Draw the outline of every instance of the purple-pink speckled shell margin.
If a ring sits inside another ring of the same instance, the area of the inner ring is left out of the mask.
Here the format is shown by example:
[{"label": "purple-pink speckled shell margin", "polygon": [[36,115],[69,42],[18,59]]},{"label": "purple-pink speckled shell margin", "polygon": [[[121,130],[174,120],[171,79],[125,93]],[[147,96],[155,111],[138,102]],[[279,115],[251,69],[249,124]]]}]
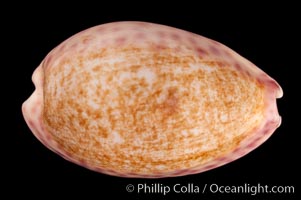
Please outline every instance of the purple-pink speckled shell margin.
[{"label": "purple-pink speckled shell margin", "polygon": [[[219,43],[203,37],[184,31],[173,28],[167,27],[167,31],[160,31],[160,27],[166,28],[166,26],[158,25],[153,29],[148,29],[150,23],[132,22],[119,22],[97,26],[83,31],[68,39],[48,54],[44,61],[35,71],[32,78],[36,88],[31,96],[22,106],[22,111],[26,122],[33,133],[44,145],[67,160],[95,171],[107,174],[124,177],[158,178],[163,177],[171,177],[190,174],[194,174],[206,171],[228,163],[241,157],[253,150],[269,138],[275,130],[281,123],[281,118],[278,114],[276,102],[276,98],[282,97],[283,93],[281,87],[271,78],[253,64],[230,49]],[[49,66],[55,66],[55,63],[64,58],[67,51],[73,49],[79,53],[88,50],[84,48],[78,48],[77,39],[80,35],[85,40],[81,41],[86,44],[91,44],[86,48],[94,48],[94,45],[104,46],[109,45],[126,45],[136,40],[140,41],[140,46],[144,45],[143,40],[153,40],[148,36],[154,34],[159,35],[151,42],[156,45],[158,49],[163,48],[169,45],[156,38],[165,38],[165,40],[176,40],[189,47],[209,61],[216,60],[220,63],[225,63],[234,67],[239,71],[248,75],[256,77],[258,81],[264,85],[264,105],[265,103],[264,119],[254,132],[255,133],[244,139],[237,148],[227,155],[220,157],[209,162],[204,165],[192,167],[192,168],[173,171],[166,173],[149,174],[131,173],[124,174],[116,171],[88,165],[84,160],[78,159],[69,153],[63,150],[57,142],[52,137],[45,128],[43,124],[43,92],[44,72],[47,71]],[[91,37],[90,32],[99,32],[105,35],[103,40]],[[130,27],[128,36],[129,35],[134,37],[125,37],[122,28],[126,26]],[[108,30],[119,32],[112,40]],[[148,30],[147,34],[140,31],[141,27]],[[53,59],[59,53],[62,53],[59,59]]]}]

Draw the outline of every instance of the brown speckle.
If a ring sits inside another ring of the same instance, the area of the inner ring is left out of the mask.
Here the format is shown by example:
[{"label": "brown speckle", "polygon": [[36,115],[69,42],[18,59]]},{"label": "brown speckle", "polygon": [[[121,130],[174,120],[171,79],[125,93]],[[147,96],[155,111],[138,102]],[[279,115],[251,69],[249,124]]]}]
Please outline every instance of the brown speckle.
[{"label": "brown speckle", "polygon": [[160,42],[162,43],[155,46],[156,50],[160,50],[158,51],[163,50],[167,48],[164,44],[164,42]]},{"label": "brown speckle", "polygon": [[211,52],[217,56],[220,56],[221,55],[221,51],[215,46],[212,46],[212,44],[209,48]]},{"label": "brown speckle", "polygon": [[203,168],[204,170],[208,170],[213,168],[217,165],[212,164],[210,165],[208,165]]},{"label": "brown speckle", "polygon": [[239,63],[235,63],[234,66],[238,71],[242,72],[243,70],[243,69]]},{"label": "brown speckle", "polygon": [[97,32],[99,33],[103,33],[108,29],[103,26],[101,26],[97,28]]},{"label": "brown speckle", "polygon": [[51,62],[53,58],[54,57],[50,54],[49,54],[46,59],[45,62],[45,66],[51,65],[50,64]]},{"label": "brown speckle", "polygon": [[36,106],[33,106],[31,111],[33,115],[36,114],[37,108]]},{"label": "brown speckle", "polygon": [[91,42],[92,38],[89,36],[85,36],[82,38],[82,42],[85,46],[86,45],[90,42]]},{"label": "brown speckle", "polygon": [[71,45],[70,48],[71,49],[76,49],[78,45],[79,44],[75,43]]},{"label": "brown speckle", "polygon": [[134,36],[135,39],[141,40],[146,39],[146,34],[139,32],[140,33],[136,33]]},{"label": "brown speckle", "polygon": [[179,98],[177,93],[177,89],[175,88],[169,88],[168,91],[167,96],[163,103],[159,105],[159,108],[162,109],[164,117],[168,117],[177,112],[178,110]]},{"label": "brown speckle", "polygon": [[117,32],[122,30],[121,27],[117,26],[114,27],[110,30],[113,32]]},{"label": "brown speckle", "polygon": [[195,46],[197,42],[195,38],[193,37],[188,37],[188,39],[189,43],[193,46]]},{"label": "brown speckle", "polygon": [[65,50],[66,46],[66,45],[67,44],[63,43],[59,46],[58,51],[59,52],[63,52]]},{"label": "brown speckle", "polygon": [[220,157],[222,158],[218,158],[217,161],[221,163],[222,163],[228,160],[228,158],[226,157]]},{"label": "brown speckle", "polygon": [[206,50],[205,51],[202,47],[198,47],[197,46],[196,51],[200,57],[206,56],[208,54]]},{"label": "brown speckle", "polygon": [[34,130],[35,128],[35,126],[33,121],[29,120],[28,122],[29,126],[33,128]]},{"label": "brown speckle", "polygon": [[144,27],[145,28],[151,26],[149,23],[141,22],[135,22],[135,26],[136,25],[140,27]]},{"label": "brown speckle", "polygon": [[166,38],[167,34],[166,32],[162,31],[158,31],[157,34],[160,38]]},{"label": "brown speckle", "polygon": [[119,37],[115,39],[115,44],[118,45],[122,45],[126,42],[126,38],[124,37]]},{"label": "brown speckle", "polygon": [[180,34],[179,36],[177,33],[171,33],[170,35],[171,39],[178,41],[181,40]]}]

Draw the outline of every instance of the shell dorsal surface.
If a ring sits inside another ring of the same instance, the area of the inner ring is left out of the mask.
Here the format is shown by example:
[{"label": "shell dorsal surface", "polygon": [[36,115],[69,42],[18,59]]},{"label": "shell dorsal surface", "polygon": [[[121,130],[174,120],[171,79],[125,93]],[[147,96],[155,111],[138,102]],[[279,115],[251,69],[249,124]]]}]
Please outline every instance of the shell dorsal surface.
[{"label": "shell dorsal surface", "polygon": [[276,99],[282,96],[281,87],[265,73],[250,62],[222,44],[204,37],[182,30],[162,25],[143,22],[115,22],[90,28],[75,35],[63,42],[49,53],[32,75],[36,89],[32,95],[22,106],[23,114],[28,125],[37,138],[47,147],[68,160],[97,172],[126,177],[144,177],[148,178],[178,176],[203,172],[228,163],[250,152],[265,141],[281,123],[276,104]]}]

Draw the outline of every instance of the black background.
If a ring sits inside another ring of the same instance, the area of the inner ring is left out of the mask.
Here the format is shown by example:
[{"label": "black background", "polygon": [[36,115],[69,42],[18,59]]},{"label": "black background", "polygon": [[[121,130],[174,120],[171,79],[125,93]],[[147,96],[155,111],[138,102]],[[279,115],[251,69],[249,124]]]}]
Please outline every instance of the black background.
[{"label": "black background", "polygon": [[[42,8],[36,9],[15,11],[10,15],[18,17],[6,21],[8,26],[7,31],[10,43],[6,52],[10,63],[7,68],[12,69],[12,75],[9,79],[17,88],[9,89],[8,84],[4,85],[8,90],[8,99],[13,105],[10,109],[10,114],[13,114],[13,124],[7,133],[9,137],[4,143],[7,161],[3,166],[8,167],[5,171],[4,176],[8,177],[6,187],[17,192],[10,192],[11,196],[18,195],[19,188],[29,188],[22,192],[23,197],[39,198],[38,191],[48,196],[57,197],[75,197],[83,195],[89,199],[102,199],[115,198],[119,195],[126,199],[144,199],[150,196],[156,199],[166,199],[170,197],[176,199],[296,199],[299,192],[299,171],[300,165],[296,162],[300,159],[297,135],[299,134],[298,123],[296,116],[297,108],[293,102],[298,86],[294,76],[297,65],[295,48],[298,46],[296,38],[297,17],[291,7],[280,5],[276,8],[272,6],[263,7],[259,5],[250,8],[250,5],[243,5],[239,8],[235,7],[231,9],[218,9],[214,6],[202,7],[189,11],[184,7],[176,10],[172,8],[143,10],[149,5],[145,4],[142,8],[119,11],[114,7],[101,7],[92,10],[84,8],[74,10],[70,8],[58,9],[60,5],[49,11]],[[228,46],[257,65],[272,77],[277,80],[284,90],[284,97],[277,101],[279,112],[283,119],[283,123],[267,142],[243,158],[219,168],[204,173],[175,178],[153,179],[129,179],[110,176],[93,172],[66,161],[43,146],[33,135],[23,119],[21,112],[21,105],[30,95],[34,89],[31,79],[32,73],[49,51],[66,39],[76,33],[92,26],[115,21],[128,21],[126,20],[145,21],[169,25],[205,36],[218,41]],[[267,195],[259,194],[255,196],[238,194],[210,194],[209,190],[206,194],[170,194],[166,196],[159,194],[145,194],[129,193],[124,189],[128,183],[136,185],[140,183],[154,183],[172,186],[177,183],[184,185],[190,183],[201,186],[216,183],[222,185],[241,185],[246,183],[255,185],[259,183],[263,185],[294,185],[296,194],[271,194]]]}]

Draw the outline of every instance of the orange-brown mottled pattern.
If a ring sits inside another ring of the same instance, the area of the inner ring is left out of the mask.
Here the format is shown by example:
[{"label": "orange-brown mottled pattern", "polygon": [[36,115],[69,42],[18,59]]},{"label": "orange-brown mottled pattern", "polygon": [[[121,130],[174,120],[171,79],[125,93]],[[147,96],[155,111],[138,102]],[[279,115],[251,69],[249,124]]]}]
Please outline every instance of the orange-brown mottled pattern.
[{"label": "orange-brown mottled pattern", "polygon": [[[119,47],[104,48],[84,54],[74,54],[72,59],[65,59],[54,68],[45,72],[44,99],[44,123],[48,131],[64,150],[79,160],[85,160],[88,165],[106,169],[110,169],[121,173],[154,174],[186,169],[209,162],[230,152],[259,124],[263,117],[264,106],[262,85],[252,78],[231,66],[220,66],[216,60],[205,60],[190,49],[161,48],[157,49],[151,43],[148,48],[130,45]],[[153,79],[146,78],[144,74],[151,74]]]}]

